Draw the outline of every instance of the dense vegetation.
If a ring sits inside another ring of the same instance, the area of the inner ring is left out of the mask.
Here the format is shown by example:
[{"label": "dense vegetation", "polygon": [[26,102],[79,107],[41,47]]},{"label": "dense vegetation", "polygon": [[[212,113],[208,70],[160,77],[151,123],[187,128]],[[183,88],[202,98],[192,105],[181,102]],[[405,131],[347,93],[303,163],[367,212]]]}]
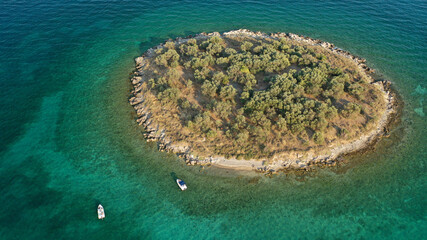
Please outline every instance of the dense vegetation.
[{"label": "dense vegetation", "polygon": [[146,88],[159,102],[153,104],[152,109],[157,108],[158,120],[174,140],[190,142],[195,152],[249,158],[270,156],[280,151],[305,149],[318,146],[333,141],[354,137],[371,127],[377,118],[381,100],[379,91],[365,80],[365,76],[359,72],[354,64],[318,47],[306,46],[283,39],[274,40],[270,39],[232,38],[215,36],[205,39],[190,39],[184,43],[167,42],[162,48],[157,49],[151,58],[147,76]]}]

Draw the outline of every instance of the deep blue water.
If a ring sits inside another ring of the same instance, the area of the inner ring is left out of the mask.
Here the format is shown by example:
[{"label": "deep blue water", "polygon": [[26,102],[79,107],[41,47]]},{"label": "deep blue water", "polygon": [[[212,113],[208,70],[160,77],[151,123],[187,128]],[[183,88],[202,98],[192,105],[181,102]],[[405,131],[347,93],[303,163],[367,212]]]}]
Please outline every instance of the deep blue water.
[{"label": "deep blue water", "polygon": [[[426,155],[427,31],[427,2],[422,0],[406,1],[225,1],[108,1],[0,0],[0,204],[0,239],[312,239],[422,239],[427,235],[426,214]],[[291,32],[325,40],[366,59],[383,77],[392,81],[403,102],[402,118],[389,137],[381,140],[374,150],[360,156],[347,157],[348,162],[337,168],[325,169],[303,176],[290,173],[271,178],[256,174],[184,166],[183,162],[172,155],[157,152],[154,144],[145,144],[139,127],[134,123],[133,110],[127,102],[130,90],[129,75],[133,67],[133,59],[149,48],[168,39],[201,32],[226,31],[240,28],[268,32]],[[181,193],[172,179],[174,174],[186,180],[190,190]],[[101,202],[106,209],[106,219],[100,222],[96,217],[96,205]]]}]

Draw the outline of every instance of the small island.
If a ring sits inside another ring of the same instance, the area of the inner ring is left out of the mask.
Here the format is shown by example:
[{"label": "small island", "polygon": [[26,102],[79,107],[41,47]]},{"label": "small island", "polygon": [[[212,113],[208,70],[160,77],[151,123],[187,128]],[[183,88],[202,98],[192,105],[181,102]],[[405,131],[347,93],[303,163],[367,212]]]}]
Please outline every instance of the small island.
[{"label": "small island", "polygon": [[243,169],[268,170],[291,169],[307,169],[316,164],[333,164],[337,156],[357,151],[367,146],[383,134],[394,110],[393,98],[387,81],[375,81],[370,74],[374,71],[365,65],[365,60],[354,56],[326,42],[296,35],[282,33],[268,34],[246,30],[238,30],[222,33],[200,34],[170,41],[150,49],[136,59],[136,70],[131,79],[133,85],[132,96],[129,100],[136,110],[137,122],[144,127],[146,141],[158,141],[159,149],[175,153],[185,159],[188,164],[215,164],[219,166]]}]

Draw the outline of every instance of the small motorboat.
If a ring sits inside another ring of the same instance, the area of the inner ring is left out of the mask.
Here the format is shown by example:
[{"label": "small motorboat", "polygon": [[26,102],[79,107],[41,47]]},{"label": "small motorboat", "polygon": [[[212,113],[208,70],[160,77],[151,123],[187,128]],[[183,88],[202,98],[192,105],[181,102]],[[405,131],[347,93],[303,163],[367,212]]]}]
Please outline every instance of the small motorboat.
[{"label": "small motorboat", "polygon": [[97,211],[98,213],[98,217],[99,219],[103,219],[105,218],[105,214],[103,206],[100,204],[99,203]]},{"label": "small motorboat", "polygon": [[181,190],[183,191],[187,189],[187,187],[184,181],[180,179],[176,179],[176,181]]}]

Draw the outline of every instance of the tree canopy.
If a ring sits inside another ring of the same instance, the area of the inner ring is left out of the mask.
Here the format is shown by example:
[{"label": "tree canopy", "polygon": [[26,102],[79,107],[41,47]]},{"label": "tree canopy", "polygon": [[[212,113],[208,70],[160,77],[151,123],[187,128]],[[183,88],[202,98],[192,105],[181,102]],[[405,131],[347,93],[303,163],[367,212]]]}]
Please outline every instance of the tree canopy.
[{"label": "tree canopy", "polygon": [[169,129],[169,131],[182,131],[179,135],[181,139],[193,141],[195,147],[200,146],[196,139],[206,138],[204,149],[209,149],[212,153],[236,156],[240,155],[246,158],[268,156],[277,151],[285,150],[297,146],[321,146],[332,140],[348,137],[349,128],[355,134],[365,127],[367,120],[375,118],[375,104],[371,101],[380,99],[376,90],[364,80],[363,75],[352,65],[320,48],[296,43],[284,38],[278,39],[232,38],[215,36],[207,38],[191,39],[183,43],[168,42],[161,48],[157,49],[151,59],[151,78],[148,82],[148,90],[156,96],[163,109],[177,110],[176,115],[179,120],[180,128]]}]

